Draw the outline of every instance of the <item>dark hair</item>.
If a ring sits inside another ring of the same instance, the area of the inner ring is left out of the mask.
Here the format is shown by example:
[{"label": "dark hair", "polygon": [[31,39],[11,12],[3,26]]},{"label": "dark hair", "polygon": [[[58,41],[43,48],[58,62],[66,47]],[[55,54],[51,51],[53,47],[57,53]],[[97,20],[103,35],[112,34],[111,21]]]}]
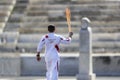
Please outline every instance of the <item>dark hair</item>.
[{"label": "dark hair", "polygon": [[49,25],[48,28],[49,33],[50,32],[54,32],[55,30],[55,26],[53,25]]}]

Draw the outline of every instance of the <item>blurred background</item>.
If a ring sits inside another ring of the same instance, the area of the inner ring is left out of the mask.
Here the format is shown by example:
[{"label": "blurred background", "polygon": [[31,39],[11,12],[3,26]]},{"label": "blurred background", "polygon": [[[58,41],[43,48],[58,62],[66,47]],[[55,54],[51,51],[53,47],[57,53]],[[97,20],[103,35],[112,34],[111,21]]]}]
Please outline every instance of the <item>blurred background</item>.
[{"label": "blurred background", "polygon": [[[47,28],[48,24],[54,24],[56,27],[56,33],[66,37],[68,36],[68,30],[65,13],[65,7],[69,7],[71,11],[71,20],[72,30],[74,34],[72,42],[70,45],[61,45],[61,52],[63,56],[62,61],[65,65],[61,66],[63,67],[71,65],[70,66],[72,67],[67,70],[69,71],[70,69],[74,70],[71,72],[64,72],[63,68],[61,68],[61,75],[69,75],[76,76],[74,75],[78,73],[78,68],[79,44],[79,33],[81,25],[81,21],[80,23],[82,17],[87,17],[91,20],[91,24],[90,25],[93,31],[92,38],[93,43],[92,44],[92,48],[94,56],[93,66],[94,68],[94,72],[97,73],[98,71],[98,75],[120,75],[120,67],[119,69],[120,59],[119,55],[120,51],[120,0],[0,0],[0,54],[1,56],[5,54],[7,54],[7,58],[8,57],[12,55],[21,55],[21,65],[20,69],[22,69],[20,75],[43,75],[45,74],[45,70],[41,68],[44,71],[40,74],[38,70],[39,69],[33,69],[33,67],[28,69],[28,67],[32,65],[32,66],[36,67],[37,66],[42,66],[43,67],[44,63],[35,65],[36,63],[38,63],[33,60],[36,53],[36,49],[39,41],[42,36],[48,33]],[[97,64],[99,64],[100,63],[98,59],[102,60],[104,62],[101,62],[102,67]],[[74,62],[72,62],[65,64],[66,60]],[[109,72],[105,74],[102,74],[106,71],[106,72]],[[43,54],[44,52],[44,48],[42,53]],[[30,73],[31,69],[33,71]],[[27,56],[25,55],[23,54],[27,54]],[[94,61],[98,60],[98,62]],[[75,63],[75,66],[74,64],[70,63]],[[94,66],[98,65],[97,67]]]}]

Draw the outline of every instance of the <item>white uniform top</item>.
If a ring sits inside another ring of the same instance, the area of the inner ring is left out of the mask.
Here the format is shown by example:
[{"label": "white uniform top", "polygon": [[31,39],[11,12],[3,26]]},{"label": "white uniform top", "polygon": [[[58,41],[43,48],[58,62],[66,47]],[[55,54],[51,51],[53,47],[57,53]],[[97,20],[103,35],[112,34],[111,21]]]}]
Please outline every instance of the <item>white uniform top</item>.
[{"label": "white uniform top", "polygon": [[69,37],[70,38],[65,38],[61,36],[54,33],[50,33],[48,34],[43,36],[39,43],[37,48],[37,52],[41,52],[42,49],[44,44],[45,44],[45,60],[58,59],[59,59],[59,45],[60,43],[67,44],[71,42],[71,38]]}]

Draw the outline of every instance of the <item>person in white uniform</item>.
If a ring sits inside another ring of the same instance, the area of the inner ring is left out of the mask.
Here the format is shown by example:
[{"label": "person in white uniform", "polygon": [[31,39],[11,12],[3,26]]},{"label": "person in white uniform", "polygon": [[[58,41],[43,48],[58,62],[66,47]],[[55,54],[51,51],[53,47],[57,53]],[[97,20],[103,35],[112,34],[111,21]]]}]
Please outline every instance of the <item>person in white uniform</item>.
[{"label": "person in white uniform", "polygon": [[73,32],[69,32],[69,34],[68,38],[65,38],[59,35],[55,34],[55,26],[53,25],[49,25],[48,28],[49,33],[43,36],[40,41],[37,48],[37,55],[36,56],[38,61],[42,60],[41,59],[40,54],[43,47],[45,44],[45,59],[47,71],[46,74],[47,80],[58,80],[58,69],[60,58],[59,53],[60,49],[59,51],[59,45],[60,43],[67,44],[71,43],[71,39],[73,34]]}]

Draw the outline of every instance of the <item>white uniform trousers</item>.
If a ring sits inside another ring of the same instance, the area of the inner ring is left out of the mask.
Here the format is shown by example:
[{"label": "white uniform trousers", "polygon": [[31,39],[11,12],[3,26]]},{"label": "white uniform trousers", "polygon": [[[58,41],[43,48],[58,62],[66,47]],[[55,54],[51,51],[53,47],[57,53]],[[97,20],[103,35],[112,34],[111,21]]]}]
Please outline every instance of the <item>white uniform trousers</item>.
[{"label": "white uniform trousers", "polygon": [[53,60],[46,61],[47,72],[46,73],[47,80],[58,80],[58,72],[59,60],[57,60],[53,59]]}]

